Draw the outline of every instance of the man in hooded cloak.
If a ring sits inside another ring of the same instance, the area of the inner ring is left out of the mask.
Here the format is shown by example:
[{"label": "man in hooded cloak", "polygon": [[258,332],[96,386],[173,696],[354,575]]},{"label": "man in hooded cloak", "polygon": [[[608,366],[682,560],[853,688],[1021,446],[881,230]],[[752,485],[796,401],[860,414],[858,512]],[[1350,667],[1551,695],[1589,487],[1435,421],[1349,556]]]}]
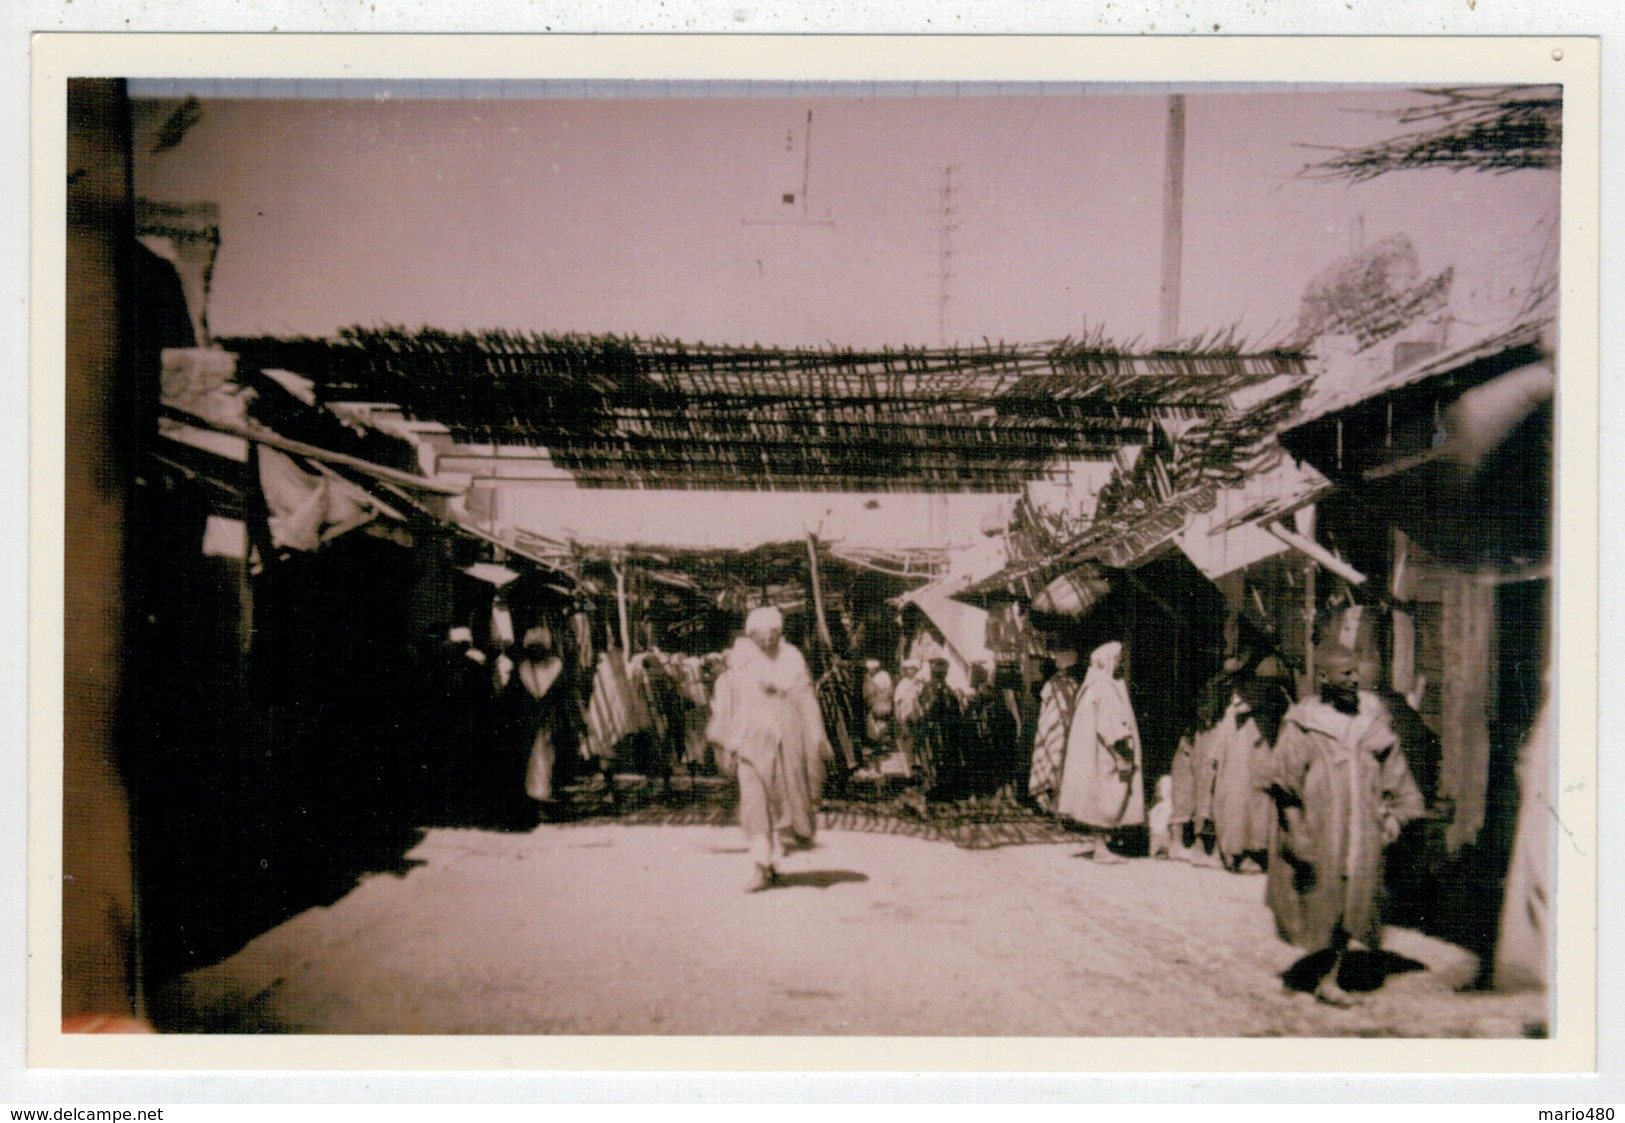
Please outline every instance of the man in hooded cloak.
[{"label": "man in hooded cloak", "polygon": [[1070,726],[1055,813],[1085,827],[1094,836],[1090,852],[1096,861],[1109,864],[1123,861],[1106,844],[1111,835],[1122,828],[1146,824],[1146,812],[1143,785],[1143,753],[1137,721],[1127,691],[1122,643],[1111,641],[1092,652]]}]

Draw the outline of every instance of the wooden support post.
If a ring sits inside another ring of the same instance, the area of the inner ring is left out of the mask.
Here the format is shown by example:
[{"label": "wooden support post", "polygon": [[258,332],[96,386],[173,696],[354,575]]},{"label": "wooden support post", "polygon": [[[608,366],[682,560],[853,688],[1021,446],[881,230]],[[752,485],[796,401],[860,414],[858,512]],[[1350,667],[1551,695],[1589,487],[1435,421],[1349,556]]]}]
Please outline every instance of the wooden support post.
[{"label": "wooden support post", "polygon": [[822,593],[817,553],[817,540],[815,534],[809,533],[807,539],[807,546],[809,561],[809,581],[814,603],[816,628],[819,639],[831,657],[836,654],[831,634],[828,629]]},{"label": "wooden support post", "polygon": [[1160,316],[1159,327],[1161,346],[1172,346],[1176,341],[1179,327],[1182,260],[1182,232],[1184,185],[1185,131],[1185,98],[1176,94],[1169,97],[1167,122]]},{"label": "wooden support post", "polygon": [[1368,577],[1311,539],[1289,530],[1277,523],[1265,523],[1262,527],[1272,535],[1351,584],[1357,586],[1365,584]]},{"label": "wooden support post", "polygon": [[1476,841],[1485,819],[1490,753],[1489,719],[1493,700],[1495,590],[1462,575],[1452,575],[1444,584],[1443,612],[1444,680],[1442,684],[1441,759],[1441,790],[1453,800],[1456,812],[1446,839],[1452,851]]},{"label": "wooden support post", "polygon": [[1316,579],[1316,571],[1313,563],[1305,563],[1305,602],[1304,606],[1305,636],[1304,669],[1305,681],[1300,691],[1300,695],[1307,695],[1316,688],[1316,666],[1314,632],[1315,619],[1317,612]]},{"label": "wooden support post", "polygon": [[[827,666],[832,670],[838,666],[839,658],[827,625],[817,555],[817,540],[815,534],[809,533],[807,543],[809,562],[809,581],[814,608],[817,634],[827,654]],[[856,750],[846,722],[846,715],[843,707],[837,706],[835,710],[836,726],[836,741],[841,750],[843,760],[849,772],[857,767]]]},{"label": "wooden support post", "polygon": [[619,632],[623,661],[630,663],[631,655],[626,588],[626,572],[624,562],[618,558],[611,564],[616,582],[616,592]]},{"label": "wooden support post", "polygon": [[[64,1021],[82,1015],[132,1016],[143,1012],[130,804],[119,765],[119,739],[130,732],[119,711],[128,704],[126,652],[131,633],[128,597],[135,565],[127,552],[134,453],[152,434],[133,430],[138,420],[123,407],[157,385],[134,386],[120,320],[134,294],[121,291],[129,276],[129,109],[122,80],[73,79],[68,82],[66,111],[68,190],[66,257],[67,334],[63,385],[59,389],[69,432],[63,461],[66,619],[61,662],[62,855],[57,885],[61,903],[60,1005]],[[30,903],[39,908],[48,884],[42,880]]]}]

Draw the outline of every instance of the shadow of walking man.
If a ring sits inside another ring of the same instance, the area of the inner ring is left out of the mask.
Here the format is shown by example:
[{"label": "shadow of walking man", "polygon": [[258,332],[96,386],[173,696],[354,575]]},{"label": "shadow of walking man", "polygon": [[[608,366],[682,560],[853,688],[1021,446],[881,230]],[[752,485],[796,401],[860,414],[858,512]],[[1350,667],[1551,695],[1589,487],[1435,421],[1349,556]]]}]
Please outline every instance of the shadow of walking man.
[{"label": "shadow of walking man", "polygon": [[837,884],[866,882],[870,879],[864,874],[858,872],[845,870],[819,870],[778,874],[773,883],[774,888],[805,887],[825,889]]}]

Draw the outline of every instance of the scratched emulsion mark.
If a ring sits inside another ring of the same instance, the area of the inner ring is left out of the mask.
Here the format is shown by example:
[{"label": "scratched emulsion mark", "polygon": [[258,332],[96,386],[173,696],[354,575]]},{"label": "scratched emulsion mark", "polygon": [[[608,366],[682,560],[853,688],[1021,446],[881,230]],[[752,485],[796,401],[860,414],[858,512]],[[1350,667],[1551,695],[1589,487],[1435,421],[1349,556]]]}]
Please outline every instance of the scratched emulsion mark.
[{"label": "scratched emulsion mark", "polygon": [[1580,844],[1576,835],[1562,820],[1555,805],[1549,802],[1547,805],[1553,821],[1567,838],[1578,854],[1584,856],[1586,852]]},{"label": "scratched emulsion mark", "polygon": [[837,992],[819,989],[804,989],[788,988],[783,992],[792,999],[836,999],[842,996]]},{"label": "scratched emulsion mark", "polygon": [[[1561,832],[1567,837],[1577,854],[1585,856],[1586,852],[1580,844],[1578,837],[1563,821],[1558,812],[1556,805],[1548,800],[1547,805],[1553,821]],[[1586,778],[1580,777],[1570,783],[1561,790],[1563,795],[1586,790]]]}]

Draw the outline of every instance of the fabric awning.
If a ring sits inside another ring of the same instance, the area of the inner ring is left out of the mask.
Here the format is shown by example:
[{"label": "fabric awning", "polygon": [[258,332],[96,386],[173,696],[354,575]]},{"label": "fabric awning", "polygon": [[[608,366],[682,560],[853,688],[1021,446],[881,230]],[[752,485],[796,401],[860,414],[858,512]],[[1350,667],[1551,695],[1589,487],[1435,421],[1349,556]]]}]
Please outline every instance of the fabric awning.
[{"label": "fabric awning", "polygon": [[1217,490],[1211,509],[1191,513],[1181,531],[1174,537],[1179,548],[1206,577],[1215,581],[1231,573],[1288,550],[1288,543],[1264,529],[1264,524],[1286,518],[1331,489],[1331,483],[1315,468],[1281,456],[1271,468],[1249,475],[1241,486]]},{"label": "fabric awning", "polygon": [[995,658],[986,643],[987,615],[985,610],[957,601],[928,588],[906,592],[893,601],[900,605],[915,604],[941,633],[952,652],[966,668],[979,662],[991,667]]}]

